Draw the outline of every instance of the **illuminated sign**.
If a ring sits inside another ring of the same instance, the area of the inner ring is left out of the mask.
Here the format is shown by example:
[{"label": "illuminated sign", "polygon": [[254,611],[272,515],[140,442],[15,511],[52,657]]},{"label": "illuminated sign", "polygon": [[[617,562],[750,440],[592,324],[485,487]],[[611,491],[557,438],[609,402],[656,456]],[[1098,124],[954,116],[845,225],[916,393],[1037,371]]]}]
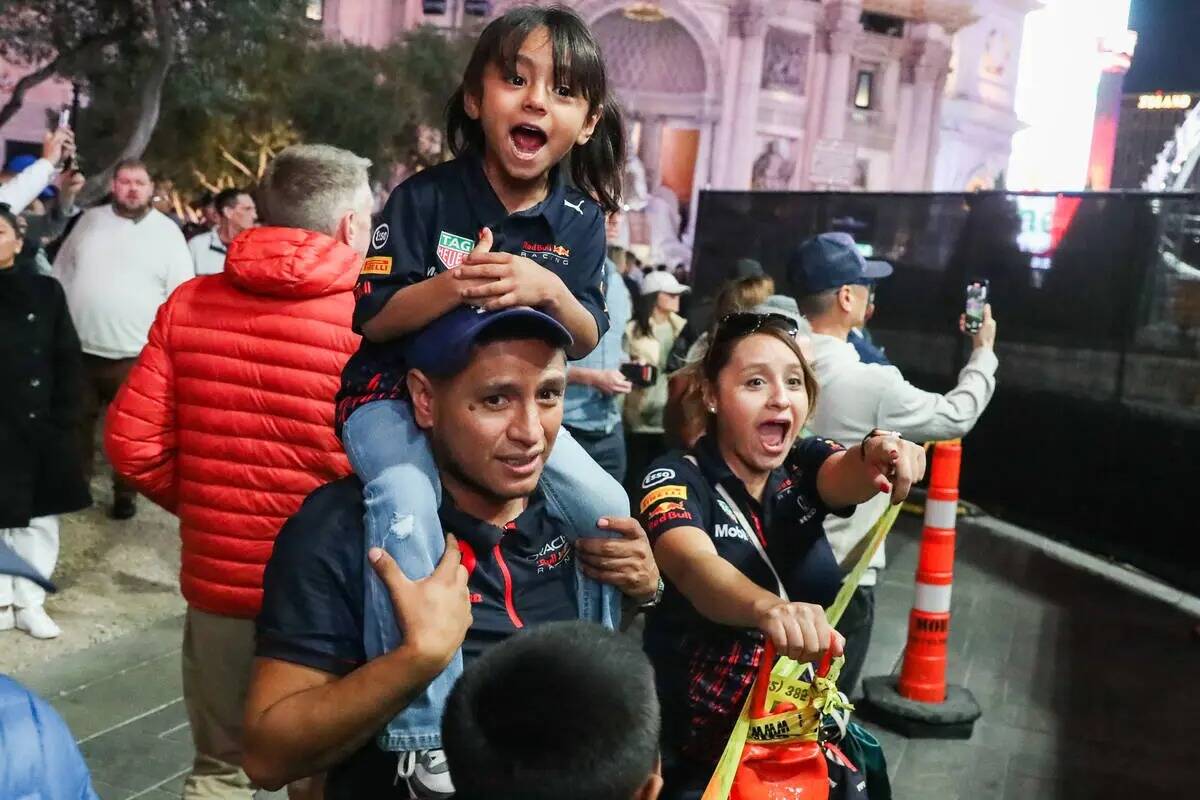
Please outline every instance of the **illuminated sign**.
[{"label": "illuminated sign", "polygon": [[1170,94],[1156,93],[1154,94],[1141,94],[1138,99],[1138,108],[1150,110],[1183,110],[1191,107],[1193,99],[1191,95],[1182,93]]}]

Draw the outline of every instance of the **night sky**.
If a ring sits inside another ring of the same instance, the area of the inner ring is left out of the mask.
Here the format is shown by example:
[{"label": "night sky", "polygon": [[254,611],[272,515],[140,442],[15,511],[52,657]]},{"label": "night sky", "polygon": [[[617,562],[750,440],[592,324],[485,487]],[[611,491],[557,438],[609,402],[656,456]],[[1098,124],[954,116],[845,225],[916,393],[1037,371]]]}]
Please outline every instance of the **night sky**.
[{"label": "night sky", "polygon": [[1139,37],[1131,69],[1124,81],[1125,92],[1176,91],[1200,91],[1200,0],[1131,0],[1130,28],[1139,32]]}]

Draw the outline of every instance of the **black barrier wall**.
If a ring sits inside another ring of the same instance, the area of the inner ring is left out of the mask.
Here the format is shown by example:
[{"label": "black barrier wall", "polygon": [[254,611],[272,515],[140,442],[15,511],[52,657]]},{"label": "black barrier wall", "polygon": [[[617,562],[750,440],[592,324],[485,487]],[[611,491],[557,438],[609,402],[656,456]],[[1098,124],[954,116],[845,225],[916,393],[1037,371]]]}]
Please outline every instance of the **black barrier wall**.
[{"label": "black barrier wall", "polygon": [[896,268],[895,274],[880,285],[870,333],[911,381],[935,392],[950,389],[969,349],[956,327],[968,280],[987,278],[998,325],[998,391],[986,414],[964,443],[963,494],[998,515],[1103,555],[1131,563],[1191,591],[1200,589],[1200,196],[1132,193],[1032,194],[1003,193],[951,194],[759,193],[704,192],[701,197],[695,247],[694,280],[699,296],[712,295],[738,257],[758,258],[787,292],[785,265],[793,249],[805,237],[827,230],[846,231]]}]

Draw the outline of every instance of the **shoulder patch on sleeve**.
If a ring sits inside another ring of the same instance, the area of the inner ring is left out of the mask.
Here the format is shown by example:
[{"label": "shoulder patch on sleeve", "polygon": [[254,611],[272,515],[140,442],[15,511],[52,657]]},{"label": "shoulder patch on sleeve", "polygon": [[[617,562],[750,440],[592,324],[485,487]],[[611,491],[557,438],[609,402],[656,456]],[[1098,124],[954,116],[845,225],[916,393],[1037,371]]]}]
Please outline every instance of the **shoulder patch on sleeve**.
[{"label": "shoulder patch on sleeve", "polygon": [[383,247],[388,241],[390,234],[390,226],[386,223],[382,223],[375,228],[372,237],[372,246],[378,249]]},{"label": "shoulder patch on sleeve", "polygon": [[365,259],[361,272],[362,275],[378,275],[383,276],[390,275],[392,271],[393,258],[389,256],[378,256]]},{"label": "shoulder patch on sleeve", "polygon": [[651,471],[645,476],[641,484],[641,489],[649,489],[655,486],[666,482],[675,478],[676,474],[674,470],[669,468],[659,468]]},{"label": "shoulder patch on sleeve", "polygon": [[654,490],[645,496],[641,502],[640,507],[640,513],[644,513],[652,506],[664,500],[672,499],[675,500],[686,500],[688,495],[687,487],[683,485],[666,485]]}]

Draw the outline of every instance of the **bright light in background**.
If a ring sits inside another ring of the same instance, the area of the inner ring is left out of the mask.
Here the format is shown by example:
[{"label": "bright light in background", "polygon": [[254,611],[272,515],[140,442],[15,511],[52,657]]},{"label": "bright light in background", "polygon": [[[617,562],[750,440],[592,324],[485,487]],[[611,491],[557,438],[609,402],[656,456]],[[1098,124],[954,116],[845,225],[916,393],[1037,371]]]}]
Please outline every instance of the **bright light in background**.
[{"label": "bright light in background", "polygon": [[1027,127],[1015,135],[1006,183],[1009,189],[1078,190],[1085,187],[1096,104],[1096,92],[1103,64],[1098,48],[1100,38],[1118,35],[1127,29],[1130,0],[1046,0],[1046,6],[1026,17],[1016,99],[1016,114]]}]

